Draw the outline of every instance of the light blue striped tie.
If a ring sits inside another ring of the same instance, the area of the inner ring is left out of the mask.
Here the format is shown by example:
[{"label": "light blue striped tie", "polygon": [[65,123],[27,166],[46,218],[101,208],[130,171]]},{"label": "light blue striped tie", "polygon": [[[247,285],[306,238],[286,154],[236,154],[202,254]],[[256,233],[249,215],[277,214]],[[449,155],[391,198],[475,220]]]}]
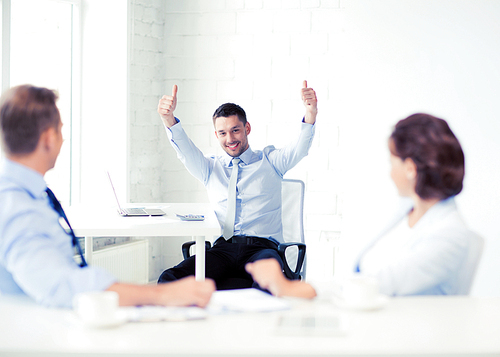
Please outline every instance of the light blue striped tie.
[{"label": "light blue striped tie", "polygon": [[234,228],[236,209],[236,186],[239,168],[238,164],[241,160],[238,158],[233,158],[232,162],[233,166],[232,172],[230,178],[228,189],[227,210],[225,223],[224,225],[223,236],[226,240],[232,237],[234,233]]}]

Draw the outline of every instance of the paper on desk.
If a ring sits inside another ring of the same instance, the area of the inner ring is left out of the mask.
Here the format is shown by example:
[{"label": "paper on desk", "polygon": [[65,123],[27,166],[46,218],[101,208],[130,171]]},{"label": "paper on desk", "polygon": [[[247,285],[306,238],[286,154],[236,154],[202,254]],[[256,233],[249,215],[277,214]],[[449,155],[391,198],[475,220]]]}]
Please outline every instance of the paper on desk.
[{"label": "paper on desk", "polygon": [[214,314],[218,314],[230,312],[264,312],[284,310],[290,309],[290,302],[281,298],[275,297],[258,289],[251,288],[247,289],[240,289],[219,291],[215,291],[207,307],[208,313]]},{"label": "paper on desk", "polygon": [[126,316],[127,321],[134,322],[143,322],[166,321],[179,321],[203,319],[207,317],[207,313],[204,309],[197,307],[149,306],[139,306],[135,307],[124,307],[120,308],[120,312]]}]

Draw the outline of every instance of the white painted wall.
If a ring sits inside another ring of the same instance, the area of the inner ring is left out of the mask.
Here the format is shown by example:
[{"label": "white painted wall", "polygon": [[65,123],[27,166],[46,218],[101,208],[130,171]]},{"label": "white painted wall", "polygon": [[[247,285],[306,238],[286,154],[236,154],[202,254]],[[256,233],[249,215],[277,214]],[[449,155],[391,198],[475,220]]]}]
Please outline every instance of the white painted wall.
[{"label": "white painted wall", "polygon": [[127,2],[120,0],[82,0],[82,76],[81,121],[81,197],[74,200],[86,203],[98,202],[108,205],[115,205],[105,170],[110,170],[117,192],[123,202],[127,200],[128,169],[127,165],[128,155],[127,141],[128,129],[128,112],[127,101],[128,95]]},{"label": "white painted wall", "polygon": [[500,295],[500,230],[494,219],[500,212],[500,194],[495,184],[500,181],[500,145],[497,137],[500,133],[500,125],[497,119],[500,112],[500,104],[496,97],[500,90],[500,43],[498,39],[500,28],[496,20],[500,14],[500,3],[487,1],[418,1],[406,2],[385,0],[381,1],[348,1],[344,3],[346,41],[342,47],[342,57],[334,73],[340,75],[339,86],[342,91],[337,101],[338,117],[340,121],[344,177],[342,186],[344,190],[344,242],[346,246],[346,262],[350,257],[347,251],[354,252],[358,246],[385,217],[392,205],[395,191],[389,181],[386,139],[394,122],[412,113],[424,111],[446,119],[462,144],[466,159],[466,174],[464,190],[458,197],[458,204],[469,227],[485,237],[486,247],[473,291],[475,295]]},{"label": "white painted wall", "polygon": [[[458,198],[459,206],[468,225],[486,238],[486,247],[473,295],[500,295],[500,231],[493,219],[500,214],[499,192],[495,187],[500,178],[500,145],[496,139],[500,131],[497,118],[500,106],[496,99],[499,88],[500,29],[494,20],[500,16],[500,3],[494,1],[438,0],[434,1],[360,0],[293,0],[246,0],[186,1],[132,0],[135,9],[136,39],[133,50],[141,66],[134,86],[142,86],[131,103],[135,118],[130,127],[143,133],[136,136],[139,141],[130,156],[131,193],[135,200],[172,201],[207,201],[206,194],[202,185],[189,175],[170,148],[156,112],[157,101],[162,94],[169,93],[174,82],[179,85],[177,114],[191,137],[205,153],[219,153],[210,118],[215,108],[226,101],[233,101],[245,107],[253,129],[249,139],[252,147],[257,150],[269,144],[283,145],[297,129],[295,125],[303,111],[298,93],[303,78],[318,92],[320,112],[315,140],[309,156],[287,176],[306,181],[306,235],[309,251],[308,276],[327,276],[333,273],[333,248],[337,231],[342,230],[341,247],[336,260],[335,272],[342,274],[350,268],[353,256],[388,218],[398,197],[389,177],[389,163],[386,145],[392,126],[399,120],[414,112],[427,112],[446,119],[462,143],[466,157],[466,178],[464,191]],[[165,247],[174,251],[180,247]]]}]

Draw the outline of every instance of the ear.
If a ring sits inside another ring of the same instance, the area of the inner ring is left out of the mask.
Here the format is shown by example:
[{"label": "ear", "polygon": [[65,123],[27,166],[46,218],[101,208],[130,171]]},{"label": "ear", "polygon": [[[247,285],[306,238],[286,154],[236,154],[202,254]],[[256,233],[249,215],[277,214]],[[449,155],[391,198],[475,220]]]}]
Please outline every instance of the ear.
[{"label": "ear", "polygon": [[217,130],[214,131],[216,138],[218,138],[218,134]]},{"label": "ear", "polygon": [[249,122],[248,121],[245,125],[246,136],[247,134],[248,136],[251,131],[251,126]]},{"label": "ear", "polygon": [[417,167],[414,161],[410,158],[407,158],[404,160],[404,164],[406,176],[408,180],[415,180],[417,176]]},{"label": "ear", "polygon": [[39,138],[38,147],[45,151],[49,151],[52,145],[53,139],[53,128],[48,128],[41,133]]}]

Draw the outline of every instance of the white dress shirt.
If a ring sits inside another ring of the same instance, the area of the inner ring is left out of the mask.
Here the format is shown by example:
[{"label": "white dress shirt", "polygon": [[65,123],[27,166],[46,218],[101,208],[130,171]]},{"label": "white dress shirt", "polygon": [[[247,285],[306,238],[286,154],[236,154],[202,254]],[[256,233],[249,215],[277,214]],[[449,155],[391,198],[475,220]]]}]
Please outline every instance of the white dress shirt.
[{"label": "white dress shirt", "polygon": [[[302,122],[300,134],[297,139],[281,149],[277,149],[273,146],[267,146],[261,151],[253,151],[250,147],[238,157],[241,159],[237,185],[236,211],[234,235],[254,236],[283,242],[281,215],[281,182],[285,173],[296,165],[301,159],[307,155],[313,139],[315,126]],[[222,229],[226,218],[228,186],[232,168],[232,157],[225,153],[220,156],[206,156],[197,148],[184,131],[180,122],[166,130],[170,141],[178,156],[190,173],[204,184]]]}]

